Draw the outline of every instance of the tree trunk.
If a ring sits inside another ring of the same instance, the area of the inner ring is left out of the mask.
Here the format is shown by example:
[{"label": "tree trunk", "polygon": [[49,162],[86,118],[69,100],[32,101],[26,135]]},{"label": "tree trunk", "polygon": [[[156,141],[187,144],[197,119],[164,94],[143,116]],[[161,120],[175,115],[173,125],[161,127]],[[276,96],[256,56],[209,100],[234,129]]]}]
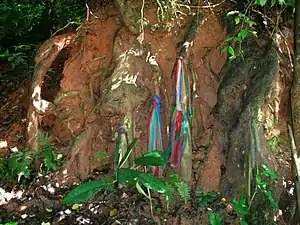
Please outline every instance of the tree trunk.
[{"label": "tree trunk", "polygon": [[293,131],[295,143],[295,148],[292,147],[292,153],[295,175],[294,173],[297,194],[298,208],[299,216],[300,214],[300,2],[296,0],[295,7],[294,36],[295,49],[294,58],[294,73],[292,86],[291,93],[291,98],[293,126]]}]

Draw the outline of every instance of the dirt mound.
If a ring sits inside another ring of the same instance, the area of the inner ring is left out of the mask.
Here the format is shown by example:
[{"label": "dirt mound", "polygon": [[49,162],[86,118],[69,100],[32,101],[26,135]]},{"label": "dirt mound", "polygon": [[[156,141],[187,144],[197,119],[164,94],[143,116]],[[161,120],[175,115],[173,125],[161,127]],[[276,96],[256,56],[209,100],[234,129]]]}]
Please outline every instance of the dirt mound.
[{"label": "dirt mound", "polygon": [[[75,138],[79,136],[81,132],[89,127],[85,144],[79,148],[85,148],[72,156],[78,159],[72,158],[69,165],[73,174],[79,174],[84,177],[94,168],[98,166],[93,164],[91,159],[100,151],[105,151],[112,156],[115,146],[114,138],[127,108],[121,109],[127,103],[121,102],[129,96],[115,96],[115,109],[109,110],[102,106],[100,111],[95,110],[96,103],[103,97],[106,86],[113,70],[118,63],[118,58],[130,49],[136,37],[129,32],[126,28],[121,26],[119,15],[102,20],[95,20],[85,23],[80,33],[81,37],[76,46],[72,47],[69,52],[69,57],[64,66],[61,82],[56,104],[56,124],[52,130],[54,136],[63,146],[70,146]],[[194,86],[195,91],[194,108],[196,112],[193,124],[193,148],[199,150],[194,156],[194,165],[196,180],[202,180],[201,185],[206,190],[218,190],[220,168],[219,141],[213,130],[214,119],[209,115],[216,102],[217,96],[218,80],[217,76],[226,61],[226,55],[221,56],[219,52],[225,33],[215,15],[209,11],[207,11],[192,49],[192,63],[197,74]],[[147,54],[154,55],[163,74],[161,83],[162,115],[164,127],[168,124],[170,107],[173,91],[172,72],[175,60],[178,54],[178,45],[183,39],[186,24],[170,31],[152,31],[146,28],[144,42],[148,44],[149,49],[145,49],[141,61],[136,58],[127,61],[131,73],[141,71],[136,81],[147,85],[149,92],[144,98],[138,98],[138,102],[132,108],[134,116],[134,136],[139,138],[136,155],[143,153],[147,148],[147,126],[145,122],[148,116],[149,108],[144,106],[147,102],[149,95],[155,94],[155,85],[153,81],[154,73],[145,61]],[[146,17],[149,21],[154,23],[156,19],[156,12],[150,8],[146,13]],[[91,122],[95,125],[88,126]],[[146,94],[141,91],[141,95]],[[102,112],[106,110],[111,112]]]}]

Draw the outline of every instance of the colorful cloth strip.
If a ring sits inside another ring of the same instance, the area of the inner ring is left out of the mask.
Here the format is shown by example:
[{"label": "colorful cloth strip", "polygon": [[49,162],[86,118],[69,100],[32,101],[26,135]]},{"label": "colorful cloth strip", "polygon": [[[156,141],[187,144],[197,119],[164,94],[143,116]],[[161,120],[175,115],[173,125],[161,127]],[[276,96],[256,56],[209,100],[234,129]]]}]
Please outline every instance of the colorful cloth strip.
[{"label": "colorful cloth strip", "polygon": [[[149,136],[148,143],[148,151],[151,152],[154,150],[163,150],[162,131],[162,126],[160,108],[160,99],[158,96],[154,96],[154,100],[152,105],[151,108],[148,123],[149,130],[148,131]],[[152,168],[154,176],[158,176],[161,177],[163,169],[157,166],[155,166]]]},{"label": "colorful cloth strip", "polygon": [[181,159],[184,153],[191,151],[190,147],[191,148],[189,139],[191,138],[190,134],[190,130],[189,119],[191,112],[190,76],[187,72],[187,66],[183,58],[177,58],[174,68],[175,87],[176,87],[174,103],[171,111],[170,132],[169,146],[168,150],[171,154],[170,161],[171,167],[176,168],[180,165]]}]

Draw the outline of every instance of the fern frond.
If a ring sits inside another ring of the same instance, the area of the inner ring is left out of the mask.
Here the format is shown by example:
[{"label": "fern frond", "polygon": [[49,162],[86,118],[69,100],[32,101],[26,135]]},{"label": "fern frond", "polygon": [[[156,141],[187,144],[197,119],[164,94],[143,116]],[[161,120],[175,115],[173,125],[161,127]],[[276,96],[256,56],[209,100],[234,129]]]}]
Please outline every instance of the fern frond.
[{"label": "fern frond", "polygon": [[37,139],[40,144],[42,148],[42,154],[46,171],[56,171],[58,168],[56,160],[56,156],[54,152],[55,150],[55,146],[53,142],[51,140],[51,136],[47,134],[38,133],[37,135]]},{"label": "fern frond", "polygon": [[187,203],[190,198],[190,189],[187,183],[183,182],[178,183],[176,184],[177,188],[177,190],[179,194],[183,199],[185,204],[187,204]]},{"label": "fern frond", "polygon": [[9,178],[14,179],[17,175],[18,179],[18,183],[23,175],[25,178],[29,178],[31,176],[33,167],[32,166],[33,159],[33,155],[32,151],[26,151],[24,152],[20,151],[16,151],[18,152],[13,152],[8,159],[8,171],[9,169],[8,176]]}]

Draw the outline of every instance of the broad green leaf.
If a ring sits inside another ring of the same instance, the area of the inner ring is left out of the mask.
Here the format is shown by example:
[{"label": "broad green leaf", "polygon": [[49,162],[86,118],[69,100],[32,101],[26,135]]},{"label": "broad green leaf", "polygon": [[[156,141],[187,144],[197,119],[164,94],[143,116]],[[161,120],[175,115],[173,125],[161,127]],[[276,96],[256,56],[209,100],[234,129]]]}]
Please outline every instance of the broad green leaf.
[{"label": "broad green leaf", "polygon": [[161,166],[165,165],[164,154],[163,152],[158,150],[153,150],[155,151],[145,153],[144,155],[135,159],[135,163],[136,165],[149,166]]},{"label": "broad green leaf", "polygon": [[242,204],[235,200],[233,200],[232,203],[234,208],[237,212],[239,215],[244,216],[248,214],[249,212],[247,205]]},{"label": "broad green leaf", "polygon": [[68,205],[76,203],[84,203],[91,198],[94,194],[102,189],[103,189],[108,185],[112,185],[102,181],[92,181],[85,183],[81,184],[72,190],[66,195],[64,197],[62,202],[64,205]]},{"label": "broad green leaf", "polygon": [[208,214],[210,222],[211,225],[221,225],[222,223],[222,214],[218,213],[217,215],[212,214],[214,213],[209,212]]},{"label": "broad green leaf", "polygon": [[241,18],[237,17],[233,20],[235,20],[235,24],[239,24],[240,23],[240,19]]},{"label": "broad green leaf", "polygon": [[277,0],[271,0],[271,7],[273,7],[275,5],[276,1]]},{"label": "broad green leaf", "polygon": [[139,173],[139,178],[138,178],[144,186],[148,188],[158,192],[161,193],[165,193],[167,189],[167,188],[166,184],[159,179],[153,175],[149,173]]},{"label": "broad green leaf", "polygon": [[127,151],[121,161],[119,165],[119,167],[120,169],[123,165],[128,159],[132,152],[132,151],[135,146],[137,142],[137,139],[135,138],[128,147],[127,150]]},{"label": "broad green leaf", "polygon": [[119,183],[125,185],[129,184],[132,185],[136,184],[137,180],[139,176],[139,172],[135,170],[126,168],[122,168],[117,170],[117,179]]},{"label": "broad green leaf", "polygon": [[267,2],[267,0],[256,0],[256,4],[258,4],[262,6],[265,6]]},{"label": "broad green leaf", "polygon": [[210,212],[208,213],[210,224],[213,225],[217,225],[216,220],[216,218],[214,214]]},{"label": "broad green leaf", "polygon": [[245,220],[245,219],[241,217],[240,219],[241,225],[248,225],[248,224]]},{"label": "broad green leaf", "polygon": [[222,214],[220,213],[218,213],[216,217],[216,221],[217,220],[219,225],[223,224],[222,223]]}]

